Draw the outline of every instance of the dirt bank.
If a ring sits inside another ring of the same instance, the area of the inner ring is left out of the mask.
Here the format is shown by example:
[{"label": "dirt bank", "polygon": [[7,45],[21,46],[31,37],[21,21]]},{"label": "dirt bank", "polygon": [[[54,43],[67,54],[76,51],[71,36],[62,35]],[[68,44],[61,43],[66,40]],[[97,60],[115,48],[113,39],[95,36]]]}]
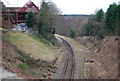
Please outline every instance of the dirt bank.
[{"label": "dirt bank", "polygon": [[100,39],[95,38],[97,37],[92,37],[88,36],[90,37],[78,37],[76,40],[80,42],[82,44],[86,46],[86,48],[84,52],[84,61],[86,62],[85,64],[86,72],[85,70],[86,74],[86,78],[89,79],[114,79],[118,78],[118,44],[119,38],[115,36],[107,36],[103,39],[102,40]]},{"label": "dirt bank", "polygon": [[[55,47],[53,48],[52,46],[48,46],[37,38],[31,37],[28,35],[23,33],[19,33],[7,32],[8,33],[3,33],[2,48],[2,67],[8,71],[9,72],[11,72],[18,75],[20,77],[26,79],[47,79],[48,73],[53,73],[48,71],[50,70],[47,69],[51,69],[54,64],[59,56],[57,50],[60,48],[55,48]],[[37,59],[35,58],[36,56],[37,58]]]}]

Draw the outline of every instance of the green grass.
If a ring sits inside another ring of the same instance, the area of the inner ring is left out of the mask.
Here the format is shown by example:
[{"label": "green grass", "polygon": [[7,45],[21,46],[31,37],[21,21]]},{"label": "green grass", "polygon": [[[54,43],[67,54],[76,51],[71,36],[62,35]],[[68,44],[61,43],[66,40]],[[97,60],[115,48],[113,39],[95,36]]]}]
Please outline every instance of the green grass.
[{"label": "green grass", "polygon": [[24,63],[20,64],[16,64],[17,67],[21,69],[28,69],[29,68],[28,64]]},{"label": "green grass", "polygon": [[12,33],[14,32],[6,32],[8,33],[4,33],[3,36],[3,40],[8,42],[16,47],[20,50],[26,53],[27,54],[29,54],[32,58],[37,59],[41,59],[39,58],[46,59],[47,57],[48,61],[50,56],[52,57],[53,56],[54,58],[54,49],[40,40],[40,38],[36,37],[38,36],[23,34],[25,33],[16,32]]},{"label": "green grass", "polygon": [[41,37],[39,38],[38,36],[34,35],[29,35],[31,38],[39,43],[38,46],[40,43],[40,47],[42,45],[44,47],[48,46],[47,47],[47,49],[45,47],[46,51],[48,49],[51,50],[52,50],[52,46],[51,48],[48,43],[49,43],[47,40]]}]

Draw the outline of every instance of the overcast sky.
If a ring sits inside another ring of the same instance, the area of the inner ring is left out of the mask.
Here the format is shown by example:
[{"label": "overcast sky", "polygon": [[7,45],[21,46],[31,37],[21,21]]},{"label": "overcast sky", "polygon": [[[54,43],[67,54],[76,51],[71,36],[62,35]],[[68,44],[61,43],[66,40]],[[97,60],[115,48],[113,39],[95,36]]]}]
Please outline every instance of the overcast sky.
[{"label": "overcast sky", "polygon": [[[94,11],[101,8],[105,11],[106,13],[106,11],[109,6],[109,4],[112,4],[113,2],[118,3],[120,0],[48,0],[54,2],[57,6],[62,12],[64,14],[92,14],[96,12]],[[21,7],[28,1],[30,0],[0,0],[7,6],[13,6],[18,7],[16,6]],[[41,0],[32,0],[37,6],[39,5],[41,4],[39,4]]]}]

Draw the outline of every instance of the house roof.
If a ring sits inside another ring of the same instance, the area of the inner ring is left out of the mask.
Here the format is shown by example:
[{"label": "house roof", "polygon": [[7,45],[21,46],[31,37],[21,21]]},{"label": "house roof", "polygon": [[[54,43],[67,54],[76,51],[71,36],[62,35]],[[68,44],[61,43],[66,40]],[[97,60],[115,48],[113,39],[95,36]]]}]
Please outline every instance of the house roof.
[{"label": "house roof", "polygon": [[22,12],[26,12],[33,11],[34,13],[38,13],[39,9],[31,0],[30,0],[19,10]]}]

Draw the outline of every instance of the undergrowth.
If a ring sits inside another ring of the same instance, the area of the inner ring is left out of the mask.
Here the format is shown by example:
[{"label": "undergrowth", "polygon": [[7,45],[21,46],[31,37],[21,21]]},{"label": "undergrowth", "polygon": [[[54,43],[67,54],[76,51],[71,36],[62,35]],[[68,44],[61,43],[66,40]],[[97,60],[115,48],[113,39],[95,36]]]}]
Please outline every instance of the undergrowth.
[{"label": "undergrowth", "polygon": [[29,67],[30,66],[26,63],[21,63],[23,64],[16,64],[17,67],[21,69],[28,69]]}]

